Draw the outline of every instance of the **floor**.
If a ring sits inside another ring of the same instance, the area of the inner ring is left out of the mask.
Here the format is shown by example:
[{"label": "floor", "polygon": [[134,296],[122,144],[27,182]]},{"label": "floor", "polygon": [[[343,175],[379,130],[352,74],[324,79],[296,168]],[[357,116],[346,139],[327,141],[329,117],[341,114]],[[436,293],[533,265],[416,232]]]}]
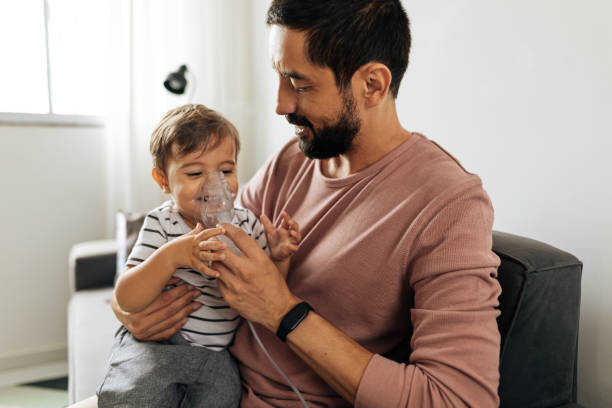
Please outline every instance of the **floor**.
[{"label": "floor", "polygon": [[67,377],[60,378],[15,386],[0,388],[0,408],[62,408],[68,406]]}]

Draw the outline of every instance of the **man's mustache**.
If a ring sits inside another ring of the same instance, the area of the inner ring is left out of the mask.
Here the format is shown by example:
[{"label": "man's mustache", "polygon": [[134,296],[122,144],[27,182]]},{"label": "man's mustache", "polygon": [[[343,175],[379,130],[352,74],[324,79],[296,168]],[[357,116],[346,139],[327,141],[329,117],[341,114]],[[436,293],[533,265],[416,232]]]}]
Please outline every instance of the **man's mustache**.
[{"label": "man's mustache", "polygon": [[304,116],[300,116],[296,114],[292,113],[293,114],[289,114],[285,115],[288,122],[293,125],[300,126],[306,126],[310,128],[311,129],[313,129],[312,125]]}]

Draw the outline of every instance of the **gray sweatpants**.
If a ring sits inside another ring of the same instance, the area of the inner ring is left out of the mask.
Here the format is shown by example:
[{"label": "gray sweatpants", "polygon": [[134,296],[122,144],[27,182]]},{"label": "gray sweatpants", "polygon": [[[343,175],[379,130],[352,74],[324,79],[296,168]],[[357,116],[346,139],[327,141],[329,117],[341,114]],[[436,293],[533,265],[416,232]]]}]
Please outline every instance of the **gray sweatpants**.
[{"label": "gray sweatpants", "polygon": [[105,378],[98,390],[98,408],[109,407],[238,407],[241,399],[241,384],[236,362],[227,350],[218,352],[202,347],[192,346],[177,332],[170,340],[163,342],[141,342],[135,338],[122,326],[115,335],[115,342],[109,358],[109,369]]}]

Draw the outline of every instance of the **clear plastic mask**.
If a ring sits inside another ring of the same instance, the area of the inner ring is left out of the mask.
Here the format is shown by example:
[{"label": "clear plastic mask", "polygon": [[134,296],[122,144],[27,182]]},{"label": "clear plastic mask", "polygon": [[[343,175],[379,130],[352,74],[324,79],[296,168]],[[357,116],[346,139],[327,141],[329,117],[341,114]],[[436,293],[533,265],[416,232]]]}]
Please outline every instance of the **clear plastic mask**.
[{"label": "clear plastic mask", "polygon": [[[234,197],[230,189],[224,174],[221,170],[216,170],[205,173],[197,195],[194,199],[194,218],[201,223],[204,229],[214,228],[218,223],[227,223],[231,224],[234,216]],[[220,235],[216,238],[225,242],[230,250],[239,255],[242,253],[230,239],[223,235]]]},{"label": "clear plastic mask", "polygon": [[234,215],[234,198],[229,188],[226,178],[221,170],[217,170],[205,173],[197,195],[194,201],[194,218],[203,224],[203,228],[213,228],[219,223],[231,223]]}]

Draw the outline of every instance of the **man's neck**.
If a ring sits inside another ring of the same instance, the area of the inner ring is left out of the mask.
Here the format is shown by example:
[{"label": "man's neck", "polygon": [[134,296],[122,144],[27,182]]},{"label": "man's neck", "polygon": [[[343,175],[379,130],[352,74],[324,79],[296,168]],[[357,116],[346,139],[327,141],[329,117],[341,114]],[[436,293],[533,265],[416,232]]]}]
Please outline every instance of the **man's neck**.
[{"label": "man's neck", "polygon": [[379,120],[370,121],[370,124],[363,123],[359,133],[354,139],[352,149],[348,153],[329,159],[321,160],[321,168],[324,175],[331,178],[341,178],[355,173],[375,162],[396,148],[404,142],[411,136],[411,132],[404,129],[399,122],[394,110],[386,117]]}]

